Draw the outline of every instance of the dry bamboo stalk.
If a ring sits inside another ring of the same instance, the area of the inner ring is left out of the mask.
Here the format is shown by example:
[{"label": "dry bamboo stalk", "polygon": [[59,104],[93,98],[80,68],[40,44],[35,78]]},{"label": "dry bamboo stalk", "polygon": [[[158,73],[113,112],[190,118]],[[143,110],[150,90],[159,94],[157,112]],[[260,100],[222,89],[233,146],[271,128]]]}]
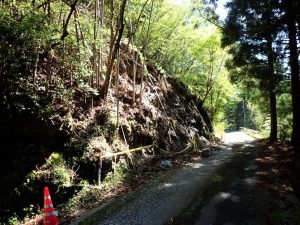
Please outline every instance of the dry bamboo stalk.
[{"label": "dry bamboo stalk", "polygon": [[124,154],[133,152],[143,150],[143,149],[152,147],[153,146],[152,144],[150,145],[144,146],[133,149],[120,152],[114,153],[108,153],[108,154],[103,156],[103,158],[109,158],[115,156],[122,155]]}]

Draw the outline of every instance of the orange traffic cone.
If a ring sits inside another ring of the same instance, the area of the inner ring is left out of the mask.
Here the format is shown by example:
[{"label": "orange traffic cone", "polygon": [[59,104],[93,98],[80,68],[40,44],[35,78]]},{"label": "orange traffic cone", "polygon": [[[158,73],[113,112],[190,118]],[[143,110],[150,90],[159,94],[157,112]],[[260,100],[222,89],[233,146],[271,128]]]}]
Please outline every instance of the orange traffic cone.
[{"label": "orange traffic cone", "polygon": [[58,219],[57,218],[57,212],[55,211],[54,210],[52,202],[49,191],[48,187],[45,187],[44,190],[44,220],[44,225],[58,225],[59,223]]}]

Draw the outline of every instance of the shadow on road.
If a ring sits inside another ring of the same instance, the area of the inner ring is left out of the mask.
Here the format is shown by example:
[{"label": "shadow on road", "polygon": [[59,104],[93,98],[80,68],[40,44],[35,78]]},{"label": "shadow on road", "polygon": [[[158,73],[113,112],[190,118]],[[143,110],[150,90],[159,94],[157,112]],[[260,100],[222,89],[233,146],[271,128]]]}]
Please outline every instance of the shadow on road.
[{"label": "shadow on road", "polygon": [[214,225],[245,224],[255,224],[260,225],[265,224],[261,221],[256,200],[257,194],[256,186],[257,172],[257,167],[255,163],[257,145],[253,142],[233,144],[242,139],[235,138],[235,141],[231,141],[233,156],[231,160],[224,163],[212,177],[210,177],[204,186],[195,196],[194,200],[184,209],[180,215],[170,220],[168,224],[185,225],[190,224],[205,225],[210,224]]}]

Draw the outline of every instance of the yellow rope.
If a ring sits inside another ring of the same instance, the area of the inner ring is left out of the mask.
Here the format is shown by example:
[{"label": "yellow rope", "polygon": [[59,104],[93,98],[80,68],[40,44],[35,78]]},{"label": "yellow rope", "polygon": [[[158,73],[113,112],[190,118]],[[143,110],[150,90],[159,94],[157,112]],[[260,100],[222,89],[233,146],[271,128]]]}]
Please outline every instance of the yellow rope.
[{"label": "yellow rope", "polygon": [[153,146],[154,145],[146,145],[148,146],[144,146],[129,150],[127,150],[119,152],[114,153],[108,152],[103,156],[101,157],[104,158],[108,158],[119,155],[123,155],[124,154],[133,152],[145,149],[145,148],[149,148]]}]

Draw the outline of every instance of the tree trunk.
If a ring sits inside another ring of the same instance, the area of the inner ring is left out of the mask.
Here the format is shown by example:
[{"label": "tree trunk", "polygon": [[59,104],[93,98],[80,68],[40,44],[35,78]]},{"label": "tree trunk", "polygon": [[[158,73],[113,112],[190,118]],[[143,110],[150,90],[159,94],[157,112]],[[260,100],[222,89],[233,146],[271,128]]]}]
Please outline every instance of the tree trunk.
[{"label": "tree trunk", "polygon": [[295,153],[298,158],[300,158],[300,152],[298,148],[300,147],[300,89],[299,74],[299,70],[297,44],[297,32],[296,28],[295,17],[292,10],[288,10],[288,18],[287,23],[288,27],[289,45],[290,52],[289,61],[290,66],[291,70],[291,82],[292,92],[291,90],[292,98],[293,120],[292,142],[296,151]]},{"label": "tree trunk", "polygon": [[103,162],[102,157],[102,155],[99,160],[98,167],[98,184],[99,188],[101,184],[101,180],[102,166]]},{"label": "tree trunk", "polygon": [[95,0],[94,5],[95,3],[94,14],[94,21],[93,38],[93,55],[92,59],[93,73],[91,76],[91,87],[94,87],[94,81],[96,81],[96,86],[98,86],[98,60],[97,43],[98,29],[99,25],[98,21],[99,17],[99,0]]},{"label": "tree trunk", "polygon": [[131,29],[128,39],[128,42],[126,47],[127,49],[129,45],[135,35],[136,31],[137,32],[140,22],[140,20],[143,14],[145,7],[147,4],[149,0],[146,0],[144,4],[143,5],[137,20],[135,24],[134,29]]},{"label": "tree trunk", "polygon": [[136,93],[136,77],[137,69],[138,53],[136,52],[134,52],[133,61],[133,102],[135,102],[136,98],[135,100],[136,95],[135,97]]},{"label": "tree trunk", "polygon": [[154,1],[156,0],[152,0],[151,6],[149,19],[148,22],[148,26],[146,36],[146,40],[143,47],[144,53],[145,58],[147,53],[149,43],[150,35],[150,28],[152,17],[153,9],[154,5]]},{"label": "tree trunk", "polygon": [[51,85],[52,81],[52,75],[51,64],[50,60],[51,56],[50,55],[50,50],[47,55],[46,69],[47,79],[47,91],[48,91]]},{"label": "tree trunk", "polygon": [[117,64],[116,66],[117,68],[115,80],[115,90],[117,102],[117,115],[116,130],[115,130],[117,134],[119,127],[119,73],[120,69],[119,71],[120,65],[120,53],[118,50],[117,57]]},{"label": "tree trunk", "polygon": [[47,10],[48,16],[50,19],[51,15],[51,1],[50,0],[48,1]]},{"label": "tree trunk", "polygon": [[35,84],[35,80],[37,73],[39,58],[39,45],[36,49],[36,56],[35,61],[33,74],[33,78],[32,83]]},{"label": "tree trunk", "polygon": [[268,62],[269,90],[269,102],[270,106],[271,124],[269,140],[270,142],[274,142],[277,141],[277,114],[276,101],[276,97],[274,81],[274,56],[272,46],[272,39],[271,34],[267,39],[268,60]]},{"label": "tree trunk", "polygon": [[277,141],[277,116],[276,99],[276,94],[272,87],[274,85],[270,84],[269,95],[270,110],[271,118],[271,127],[269,139],[270,142],[274,142]]},{"label": "tree trunk", "polygon": [[[151,6],[150,15],[148,22],[148,27],[146,37],[146,41],[144,46],[143,47],[144,57],[148,58],[147,57],[147,52],[149,43],[150,35],[150,28],[152,17],[153,9],[154,5],[154,1],[156,0],[152,0]],[[143,68],[142,66],[141,72],[141,76],[140,93],[140,102],[142,102],[143,96],[143,87],[144,73]]]},{"label": "tree trunk", "polygon": [[[113,23],[114,15],[114,0],[111,0],[109,6],[110,10],[109,17],[110,38],[109,44],[109,48],[106,67],[107,67],[105,76],[104,85],[104,97],[106,97],[108,93],[108,89],[109,89],[112,70],[113,62],[111,64],[112,59],[113,49],[115,41],[116,36],[114,33],[114,21]],[[117,30],[116,33],[117,35]],[[109,71],[109,75],[108,73]]]},{"label": "tree trunk", "polygon": [[70,10],[65,23],[64,24],[63,28],[63,32],[60,38],[62,42],[66,37],[67,37],[69,33],[67,29],[68,29],[69,22],[74,11],[75,11],[76,7],[77,4],[79,0],[75,0],[70,6],[71,9]]},{"label": "tree trunk", "polygon": [[110,58],[108,59],[109,61],[106,73],[104,84],[104,97],[106,97],[107,96],[110,83],[111,75],[114,61],[116,57],[117,51],[119,50],[120,44],[121,39],[123,34],[124,28],[124,16],[125,8],[127,0],[122,0],[121,6],[120,8],[120,12],[118,24],[118,36],[114,44],[113,50]]},{"label": "tree trunk", "polygon": [[99,63],[98,70],[99,79],[98,84],[98,88],[100,85],[100,80],[103,80],[103,46],[103,42],[104,38],[103,36],[104,28],[103,30],[104,24],[104,1],[102,0],[100,2],[100,12],[99,21],[100,39],[100,41],[101,39],[99,48],[98,63]]},{"label": "tree trunk", "polygon": [[74,12],[74,15],[75,19],[76,17],[75,22],[77,25],[78,30],[79,34],[78,32],[78,38],[79,36],[81,37],[77,40],[80,40],[81,38],[82,42],[83,47],[87,48],[85,47],[87,47],[85,42],[85,38],[82,28],[81,24],[80,24],[78,11],[76,10],[76,6]]}]

